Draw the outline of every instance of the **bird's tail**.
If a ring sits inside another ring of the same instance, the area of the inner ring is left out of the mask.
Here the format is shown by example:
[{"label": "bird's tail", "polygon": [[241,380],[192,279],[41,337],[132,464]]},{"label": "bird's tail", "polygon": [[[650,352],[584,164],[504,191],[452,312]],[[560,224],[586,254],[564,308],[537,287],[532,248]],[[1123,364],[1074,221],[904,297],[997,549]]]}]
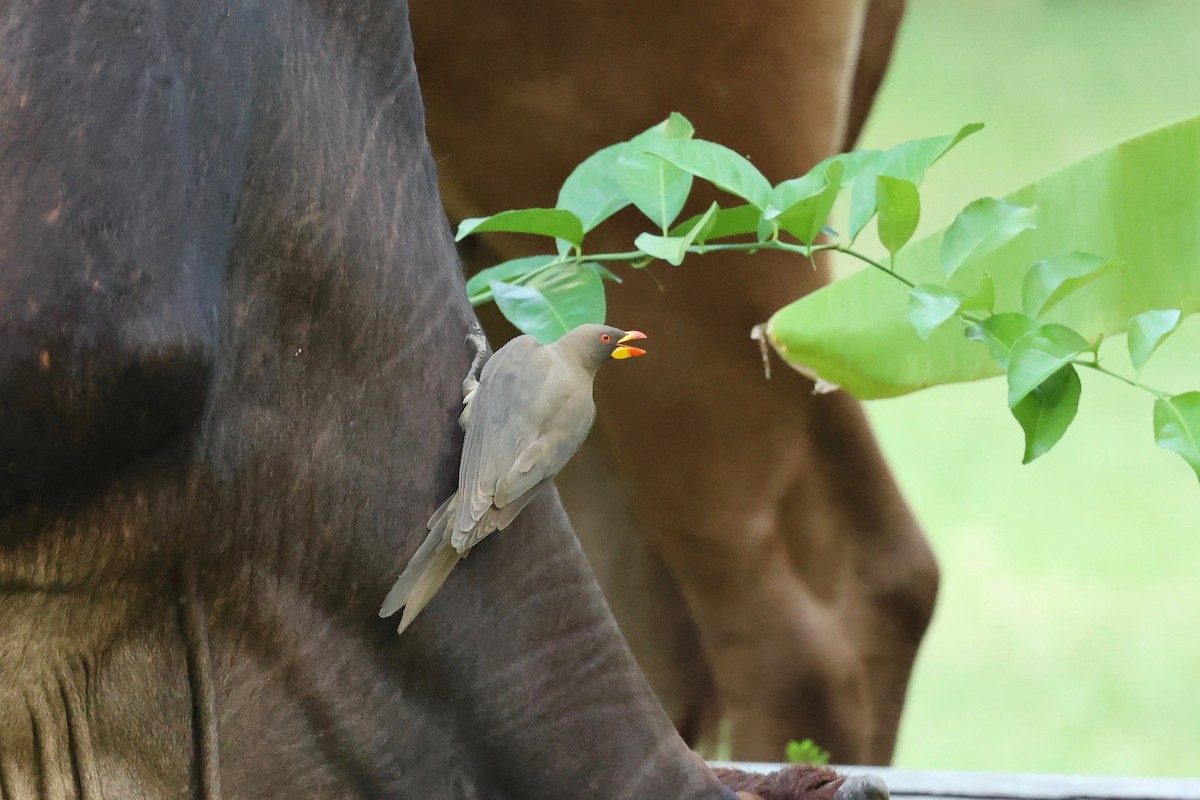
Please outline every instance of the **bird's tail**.
[{"label": "bird's tail", "polygon": [[402,633],[431,600],[448,576],[461,557],[451,543],[451,529],[456,516],[457,493],[449,498],[433,515],[428,522],[429,533],[387,595],[379,611],[379,617],[391,616],[404,606],[404,611],[397,633]]}]

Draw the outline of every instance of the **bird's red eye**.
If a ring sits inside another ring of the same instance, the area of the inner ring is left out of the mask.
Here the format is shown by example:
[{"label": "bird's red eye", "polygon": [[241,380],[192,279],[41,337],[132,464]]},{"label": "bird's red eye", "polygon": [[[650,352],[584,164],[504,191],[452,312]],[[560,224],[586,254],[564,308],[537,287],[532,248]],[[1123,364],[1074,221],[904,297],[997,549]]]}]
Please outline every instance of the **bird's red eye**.
[{"label": "bird's red eye", "polygon": [[605,333],[600,336],[601,341],[605,343],[611,342],[612,338],[610,334]]}]

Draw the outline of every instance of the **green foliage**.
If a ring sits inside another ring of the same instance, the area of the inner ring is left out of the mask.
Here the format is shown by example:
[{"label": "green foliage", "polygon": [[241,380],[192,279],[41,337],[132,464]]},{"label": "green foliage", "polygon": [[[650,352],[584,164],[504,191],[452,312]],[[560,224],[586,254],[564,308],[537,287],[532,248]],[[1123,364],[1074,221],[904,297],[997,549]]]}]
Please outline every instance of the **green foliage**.
[{"label": "green foliage", "polygon": [[[572,212],[583,221],[584,233],[590,231],[614,214],[631,204],[633,200],[626,192],[625,186],[635,182],[630,178],[622,178],[625,165],[632,164],[632,169],[636,171],[640,165],[632,156],[639,154],[641,145],[659,139],[691,138],[694,131],[689,121],[679,114],[673,114],[667,119],[626,142],[602,149],[581,163],[563,183],[555,207]],[[665,170],[663,194],[667,194]],[[667,206],[665,199],[661,205]]]},{"label": "green foliage", "polygon": [[1171,397],[1162,397],[1157,400],[1154,409],[1154,432],[1156,444],[1163,448],[1179,454],[1200,477],[1200,392],[1193,391]]},{"label": "green foliage", "polygon": [[1021,426],[1025,436],[1025,449],[1022,463],[1027,464],[1046,452],[1057,443],[1075,417],[1081,392],[1081,383],[1075,367],[1068,363],[1039,384],[1011,407],[1012,414]]},{"label": "green foliage", "polygon": [[559,238],[578,247],[582,243],[584,232],[581,220],[574,214],[568,210],[535,208],[529,209],[507,211],[484,218],[472,218],[461,221],[456,237],[458,241],[473,233],[499,232],[526,233]]},{"label": "green foliage", "polygon": [[792,740],[788,742],[785,753],[787,764],[800,764],[816,766],[825,766],[829,764],[831,759],[830,753],[816,744],[809,737],[802,740]]},{"label": "green foliage", "polygon": [[923,339],[928,339],[936,329],[959,313],[966,298],[960,294],[936,284],[919,284],[911,289],[909,300],[910,320],[918,335]]},{"label": "green foliage", "polygon": [[941,251],[942,266],[946,277],[951,278],[965,264],[978,260],[1009,241],[1023,231],[1036,227],[1036,210],[993,198],[981,198],[968,205],[958,216],[947,230],[942,240]]},{"label": "green foliage", "polygon": [[1002,370],[1007,371],[1009,367],[1009,355],[1015,343],[1026,334],[1038,327],[1036,320],[1018,313],[1003,313],[993,315],[966,329],[965,334],[968,340],[982,341],[986,344],[992,357]]},{"label": "green foliage", "polygon": [[[664,160],[629,146],[617,152],[616,182],[626,198],[664,231],[675,221],[691,191],[693,176]],[[676,113],[663,122],[631,140],[631,145],[651,145],[657,141],[675,139],[690,139],[694,132],[690,122]]]},{"label": "green foliage", "polygon": [[977,123],[964,126],[956,134],[910,141],[895,146],[886,151],[868,151],[852,154],[860,164],[852,190],[850,218],[850,231],[852,241],[876,213],[876,177],[884,176],[900,179],[919,185],[926,171],[951,149],[968,136],[982,129],[983,125]]},{"label": "green foliage", "polygon": [[[1070,251],[1087,251],[1126,264],[1057,303],[1047,316],[1074,329],[1090,341],[1126,331],[1130,318],[1150,309],[1180,309],[1186,317],[1200,306],[1200,226],[1200,116],[1159,129],[1104,150],[1006,196],[1012,204],[1038,208],[1039,224],[946,279],[940,259],[941,233],[909,243],[895,258],[895,271],[913,283],[940,283],[965,293],[984,272],[995,281],[996,312],[1020,312],[1023,283],[1031,264]],[[784,358],[864,399],[891,397],[931,386],[986,378],[1003,372],[984,347],[964,339],[948,324],[923,343],[909,323],[904,293],[892,276],[866,269],[801,298],[778,311],[767,324],[769,339]],[[846,325],[847,308],[871,325]]]},{"label": "green foliage", "polygon": [[835,160],[829,163],[821,174],[823,178],[821,185],[814,188],[811,194],[796,197],[798,186],[792,187],[792,191],[783,190],[776,193],[773,199],[790,201],[780,212],[772,206],[767,208],[763,215],[764,220],[772,221],[781,229],[790,233],[805,244],[811,245],[821,233],[841,189],[844,170],[843,162]]},{"label": "green foliage", "polygon": [[556,261],[555,256],[532,256],[508,261],[480,271],[468,280],[466,287],[471,302],[476,305],[493,299],[490,285],[492,281],[508,282],[517,279],[528,278],[541,272]]},{"label": "green foliage", "polygon": [[1035,328],[1022,336],[1013,343],[1008,359],[1008,403],[1011,409],[1036,388],[1074,360],[1081,353],[1088,349],[1088,342],[1073,330],[1065,326],[1052,323]]},{"label": "green foliage", "polygon": [[1131,361],[1135,370],[1139,372],[1156,348],[1173,332],[1177,329],[1182,319],[1182,312],[1176,308],[1168,310],[1149,310],[1135,316],[1130,321],[1127,342]]},{"label": "green foliage", "polygon": [[1110,261],[1090,253],[1075,251],[1039,261],[1026,273],[1022,288],[1022,301],[1024,313],[1032,317],[1039,317],[1067,296],[1119,266],[1118,262]]},{"label": "green foliage", "polygon": [[[746,204],[725,209],[717,208],[707,224],[707,230],[701,230],[694,243],[701,244],[714,239],[720,239],[749,234],[756,234],[759,222],[762,218],[762,212],[753,205]],[[678,236],[688,232],[699,223],[704,215],[697,215],[680,224],[670,231],[670,235]]]},{"label": "green foliage", "polygon": [[726,147],[713,142],[694,139],[662,139],[655,142],[645,142],[646,152],[653,154],[689,174],[703,179],[724,191],[742,198],[759,209],[765,209],[770,201],[772,188],[770,183],[747,159]]},{"label": "green foliage", "polygon": [[521,285],[494,280],[489,284],[495,302],[507,318],[524,331],[534,336],[542,343],[553,342],[570,330],[582,324],[603,322],[605,317],[605,297],[600,275],[585,265],[573,265],[556,271],[539,273]]},{"label": "green foliage", "polygon": [[[819,291],[777,313],[767,325],[767,338],[785,359],[828,380],[850,379],[848,388],[865,397],[885,396],[955,379],[947,376],[1007,373],[1007,404],[1024,433],[1026,464],[1052,449],[1075,418],[1081,394],[1080,367],[1104,373],[1155,394],[1155,442],[1183,457],[1200,474],[1200,392],[1170,396],[1110,371],[1096,356],[1101,335],[1129,328],[1129,356],[1137,371],[1188,311],[1200,306],[1200,282],[1190,272],[1163,271],[1184,301],[1179,309],[1141,308],[1113,322],[1113,307],[1071,302],[1076,295],[1130,287],[1127,271],[1118,268],[1139,252],[1102,255],[1079,249],[1063,219],[1076,222],[1088,247],[1102,237],[1100,252],[1119,250],[1110,229],[1125,230],[1140,210],[1124,206],[1103,183],[1117,173],[1084,163],[1008,199],[982,198],[968,204],[943,233],[909,247],[921,215],[920,185],[927,169],[981,125],[967,125],[954,134],[906,142],[884,151],[855,151],[824,160],[803,176],[772,185],[745,157],[717,143],[695,138],[691,123],[676,113],[657,126],[589,157],[566,179],[554,209],[523,209],[462,222],[457,237],[480,232],[528,233],[558,239],[558,254],[511,260],[480,273],[467,284],[472,303],[492,299],[520,329],[548,343],[578,324],[604,320],[604,278],[618,278],[604,264],[621,262],[638,269],[658,260],[678,267],[689,255],[717,251],[780,250],[809,258],[820,250],[838,250],[874,268],[871,284],[859,275]],[[660,230],[640,233],[631,252],[586,254],[585,235],[611,215],[632,204]],[[714,202],[703,212],[676,224],[697,178],[739,199],[727,209]],[[852,247],[853,239],[876,214],[880,241],[891,258],[886,266]],[[827,220],[840,193],[850,194],[850,241],[838,241]],[[1108,201],[1108,215],[1081,223],[1079,184]],[[1159,280],[1135,295],[1138,303],[1167,293]],[[1173,230],[1192,232],[1195,217],[1172,219]],[[889,384],[867,376],[873,373],[901,374]],[[1189,129],[1200,150],[1200,118]],[[871,325],[845,325],[849,316],[871,320]],[[906,311],[897,286],[908,286]],[[1200,211],[1200,202],[1191,197],[1183,206]],[[899,351],[903,374],[890,365]],[[898,313],[905,322],[900,330],[891,325]],[[1200,186],[1200,159],[1195,159],[1196,184]],[[868,352],[855,337],[875,343]],[[1176,136],[1165,147],[1178,148]],[[978,367],[981,356],[992,366]]]},{"label": "green foliage", "polygon": [[652,257],[664,260],[677,267],[681,264],[688,249],[696,241],[709,234],[715,221],[714,216],[720,207],[714,202],[708,210],[693,223],[684,234],[676,236],[658,236],[647,233],[640,234],[635,241],[635,246]]},{"label": "green foliage", "polygon": [[878,212],[878,231],[880,241],[893,257],[910,240],[916,229],[920,218],[920,200],[917,186],[907,180],[881,175],[876,178],[876,200]]}]

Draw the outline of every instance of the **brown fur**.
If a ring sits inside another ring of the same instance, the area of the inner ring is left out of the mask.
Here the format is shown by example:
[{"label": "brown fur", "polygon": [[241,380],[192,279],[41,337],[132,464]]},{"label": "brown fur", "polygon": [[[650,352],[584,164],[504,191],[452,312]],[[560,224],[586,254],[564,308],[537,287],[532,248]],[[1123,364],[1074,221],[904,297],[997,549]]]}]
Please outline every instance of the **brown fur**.
[{"label": "brown fur", "polygon": [[833,800],[837,790],[841,787],[843,780],[838,774],[829,768],[805,765],[791,765],[775,772],[765,774],[745,772],[740,770],[725,768],[715,768],[714,772],[722,783],[737,793],[744,800]]},{"label": "brown fur", "polygon": [[[790,737],[812,736],[842,761],[879,764],[890,760],[910,669],[933,606],[938,572],[928,545],[897,491],[857,404],[842,394],[813,398],[810,383],[784,368],[766,382],[749,331],[783,304],[825,283],[826,272],[774,253],[749,258],[707,256],[678,270],[654,268],[664,293],[644,273],[609,291],[609,318],[648,331],[654,355],[599,387],[597,432],[557,483],[634,654],[678,727],[691,743],[711,741],[719,718],[731,720],[734,758],[778,759]],[[570,169],[590,152],[653,125],[673,109],[686,113],[702,136],[726,143],[749,157],[774,181],[792,176],[845,146],[864,120],[898,24],[900,0],[779,0],[715,0],[686,10],[667,2],[544,3],[539,0],[416,0],[412,9],[418,63],[429,111],[428,125],[450,214],[458,218],[518,207],[551,204]],[[531,237],[498,237],[472,245],[474,268],[531,252]],[[589,239],[590,249],[626,250],[644,221],[627,212]]]}]

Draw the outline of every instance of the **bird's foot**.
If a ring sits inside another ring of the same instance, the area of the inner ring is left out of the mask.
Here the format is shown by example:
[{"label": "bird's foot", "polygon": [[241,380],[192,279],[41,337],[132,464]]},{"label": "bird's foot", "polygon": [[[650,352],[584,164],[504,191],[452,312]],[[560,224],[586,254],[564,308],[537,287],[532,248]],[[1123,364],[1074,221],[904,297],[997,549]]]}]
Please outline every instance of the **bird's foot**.
[{"label": "bird's foot", "polygon": [[472,320],[468,326],[468,331],[465,340],[474,350],[473,360],[467,374],[462,383],[462,392],[465,403],[468,397],[479,386],[479,376],[487,356],[487,341],[482,329],[477,321]]}]

